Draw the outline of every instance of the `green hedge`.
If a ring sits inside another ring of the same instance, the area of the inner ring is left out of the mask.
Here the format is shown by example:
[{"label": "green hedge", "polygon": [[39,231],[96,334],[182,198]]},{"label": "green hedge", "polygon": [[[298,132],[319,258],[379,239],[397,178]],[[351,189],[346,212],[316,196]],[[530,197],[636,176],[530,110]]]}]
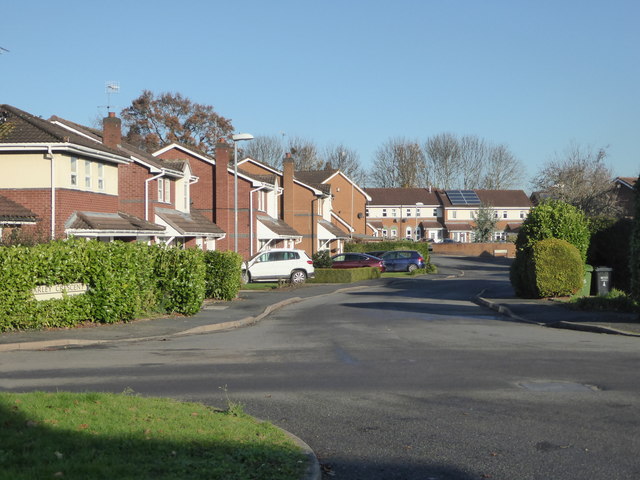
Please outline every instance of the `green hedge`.
[{"label": "green hedge", "polygon": [[219,251],[207,251],[204,258],[206,267],[206,297],[224,300],[231,300],[237,297],[239,291],[242,285],[241,276],[242,259],[241,255],[232,251],[221,252]]},{"label": "green hedge", "polygon": [[373,242],[365,242],[359,243],[353,242],[345,243],[344,250],[346,252],[356,252],[365,253],[371,251],[411,250],[419,251],[423,258],[425,263],[429,263],[430,254],[429,253],[429,242],[417,242],[405,240],[385,240],[387,241]]},{"label": "green hedge", "polygon": [[341,269],[315,269],[315,278],[311,281],[314,283],[350,283],[363,280],[378,278],[380,278],[381,274],[379,268],[369,267],[361,267],[363,268]]},{"label": "green hedge", "polygon": [[[214,298],[234,299],[240,287],[240,256],[229,252],[203,252],[198,249],[183,249],[134,243],[88,241],[83,239],[69,239],[31,246],[18,246],[0,247],[0,331],[53,327],[70,327],[85,321],[108,323],[127,321],[155,312],[191,315],[199,311],[207,292]],[[35,300],[32,291],[38,286],[68,285],[72,283],[81,283],[89,286],[86,294],[42,301]]]},{"label": "green hedge", "polygon": [[512,284],[518,296],[528,298],[539,298],[565,296],[570,296],[579,291],[583,284],[584,274],[584,265],[579,251],[575,246],[564,240],[552,238],[548,238],[535,243],[527,250],[518,255],[511,266],[510,275]]}]

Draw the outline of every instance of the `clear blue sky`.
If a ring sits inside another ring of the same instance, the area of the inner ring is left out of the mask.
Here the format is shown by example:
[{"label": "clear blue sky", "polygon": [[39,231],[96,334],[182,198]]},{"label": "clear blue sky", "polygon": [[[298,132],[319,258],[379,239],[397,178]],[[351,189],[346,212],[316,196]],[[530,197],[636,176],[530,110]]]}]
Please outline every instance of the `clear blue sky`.
[{"label": "clear blue sky", "polygon": [[562,153],[572,142],[591,147],[609,146],[608,162],[616,176],[640,175],[640,2],[636,0],[348,0],[148,1],[24,1],[2,2],[0,46],[10,51],[0,55],[0,101],[44,117],[55,114],[86,125],[105,114],[105,81],[117,80],[121,91],[111,99],[118,113],[144,90],[178,92],[199,103],[213,105],[218,113],[232,119],[236,130],[261,135],[284,133],[312,139],[320,146],[341,142],[358,151],[363,167],[370,167],[375,150],[389,138],[401,136],[422,141],[437,133],[472,134],[495,143],[505,143],[526,166],[521,187],[529,191],[529,178],[556,153]]}]

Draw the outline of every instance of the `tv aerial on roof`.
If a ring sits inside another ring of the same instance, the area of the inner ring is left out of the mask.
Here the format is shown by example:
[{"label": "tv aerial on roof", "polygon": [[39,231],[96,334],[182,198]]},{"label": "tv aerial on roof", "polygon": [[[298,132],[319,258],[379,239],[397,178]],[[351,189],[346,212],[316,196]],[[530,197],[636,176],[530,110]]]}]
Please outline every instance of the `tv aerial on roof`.
[{"label": "tv aerial on roof", "polygon": [[107,105],[100,106],[99,108],[107,107],[107,112],[111,111],[111,108],[115,106],[111,104],[111,94],[118,94],[120,89],[120,85],[118,81],[105,81],[105,92],[107,96]]}]

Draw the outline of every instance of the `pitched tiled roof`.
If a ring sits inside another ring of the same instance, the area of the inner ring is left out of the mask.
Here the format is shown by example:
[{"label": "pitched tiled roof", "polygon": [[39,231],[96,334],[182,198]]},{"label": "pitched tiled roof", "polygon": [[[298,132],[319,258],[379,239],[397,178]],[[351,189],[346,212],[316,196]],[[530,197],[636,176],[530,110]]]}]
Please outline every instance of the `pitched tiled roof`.
[{"label": "pitched tiled roof", "polygon": [[37,217],[35,213],[23,206],[5,197],[0,195],[0,224],[13,222],[18,223],[34,223],[37,221]]},{"label": "pitched tiled roof", "polygon": [[76,212],[68,219],[65,229],[72,230],[116,231],[137,233],[144,232],[162,232],[166,229],[161,226],[141,219],[123,212],[113,213],[87,212]]},{"label": "pitched tiled roof", "polygon": [[441,222],[437,221],[422,221],[418,223],[424,228],[435,229],[440,229],[444,228],[444,226]]},{"label": "pitched tiled roof", "polygon": [[[156,157],[126,141],[122,140],[119,148],[117,149],[120,154],[124,154],[128,157],[133,156],[146,163],[160,169],[167,169],[182,172],[185,164],[185,160],[166,160]],[[102,145],[103,135],[102,131],[67,120],[57,116],[51,116],[50,121],[59,123],[67,126],[72,129],[76,130],[92,138],[98,145]]]},{"label": "pitched tiled roof", "polygon": [[339,171],[336,169],[330,169],[328,170],[300,171],[296,171],[294,174],[295,178],[296,178],[304,183],[315,186],[321,184]]},{"label": "pitched tiled roof", "polygon": [[638,177],[618,177],[614,180],[625,184],[631,188],[633,188],[638,179]]},{"label": "pitched tiled roof", "polygon": [[531,207],[531,202],[523,190],[474,190],[477,194],[483,204],[495,207]]},{"label": "pitched tiled roof", "polygon": [[342,230],[337,226],[326,220],[322,219],[318,221],[319,225],[320,225],[332,234],[337,238],[344,239],[349,238],[349,234],[348,234]]},{"label": "pitched tiled roof", "polygon": [[391,205],[404,206],[414,205],[421,203],[426,206],[435,205],[439,205],[439,201],[434,189],[430,191],[428,188],[365,188],[366,193],[370,195],[372,199],[369,205]]},{"label": "pitched tiled roof", "polygon": [[184,235],[188,235],[209,234],[215,236],[224,236],[225,232],[214,223],[209,220],[197,211],[193,211],[189,213],[179,211],[170,209],[156,208],[155,211],[158,216],[177,231]]},{"label": "pitched tiled roof", "polygon": [[260,222],[270,230],[277,235],[282,238],[298,238],[303,236],[282,220],[267,216],[260,215],[256,217]]},{"label": "pitched tiled roof", "polygon": [[472,225],[468,223],[463,223],[447,222],[446,224],[446,228],[450,231],[473,231],[475,227]]},{"label": "pitched tiled roof", "polygon": [[115,155],[123,156],[121,152],[107,147],[90,139],[59,126],[9,105],[3,104],[0,108],[0,144],[42,143],[47,144],[73,144]]},{"label": "pitched tiled roof", "polygon": [[251,173],[239,168],[237,172],[251,179],[256,180],[260,182],[265,183],[272,185],[275,185],[276,181],[276,174],[257,174]]}]

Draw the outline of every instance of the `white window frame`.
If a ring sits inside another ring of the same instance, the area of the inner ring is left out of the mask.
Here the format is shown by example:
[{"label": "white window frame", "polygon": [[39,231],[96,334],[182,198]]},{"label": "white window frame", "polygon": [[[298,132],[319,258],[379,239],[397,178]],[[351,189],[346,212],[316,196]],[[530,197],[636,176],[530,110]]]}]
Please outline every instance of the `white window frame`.
[{"label": "white window frame", "polygon": [[433,210],[433,217],[437,217],[438,215],[438,210],[439,209],[435,208]]},{"label": "white window frame", "polygon": [[105,189],[104,174],[104,166],[102,163],[98,163],[97,166],[97,171],[98,169],[97,176],[98,182],[97,187],[98,185],[98,190],[102,191]]},{"label": "white window frame", "polygon": [[388,236],[388,232],[386,228],[383,228],[382,231],[382,235],[383,237],[387,237]]},{"label": "white window frame", "polygon": [[164,202],[164,178],[158,178],[157,182],[158,190],[158,202]]},{"label": "white window frame", "polygon": [[171,201],[171,183],[169,179],[165,179],[164,186],[164,199],[165,203],[170,203]]},{"label": "white window frame", "polygon": [[412,216],[411,214],[411,210],[412,209],[408,208],[406,210],[406,217],[410,217]]},{"label": "white window frame", "polygon": [[420,217],[421,213],[421,209],[420,208],[416,208],[416,217]]},{"label": "white window frame", "polygon": [[84,161],[85,167],[85,183],[84,181],[85,188],[91,189],[92,188],[91,167],[91,161],[87,160]]},{"label": "white window frame", "polygon": [[70,183],[73,187],[78,185],[77,179],[78,181],[78,159],[74,157],[70,157]]},{"label": "white window frame", "polygon": [[452,210],[451,213],[451,217],[452,219],[456,219],[457,217],[457,212],[456,210]]},{"label": "white window frame", "polygon": [[387,210],[388,209],[384,208],[382,210],[382,217],[387,217]]},{"label": "white window frame", "polygon": [[183,194],[184,210],[187,211],[189,210],[189,196],[190,198],[189,191],[189,185],[188,180],[184,182]]},{"label": "white window frame", "polygon": [[508,217],[508,211],[503,211],[502,217],[504,218],[502,219],[507,219]]},{"label": "white window frame", "polygon": [[391,216],[392,218],[396,218],[396,210],[397,209],[393,208],[391,210]]}]

